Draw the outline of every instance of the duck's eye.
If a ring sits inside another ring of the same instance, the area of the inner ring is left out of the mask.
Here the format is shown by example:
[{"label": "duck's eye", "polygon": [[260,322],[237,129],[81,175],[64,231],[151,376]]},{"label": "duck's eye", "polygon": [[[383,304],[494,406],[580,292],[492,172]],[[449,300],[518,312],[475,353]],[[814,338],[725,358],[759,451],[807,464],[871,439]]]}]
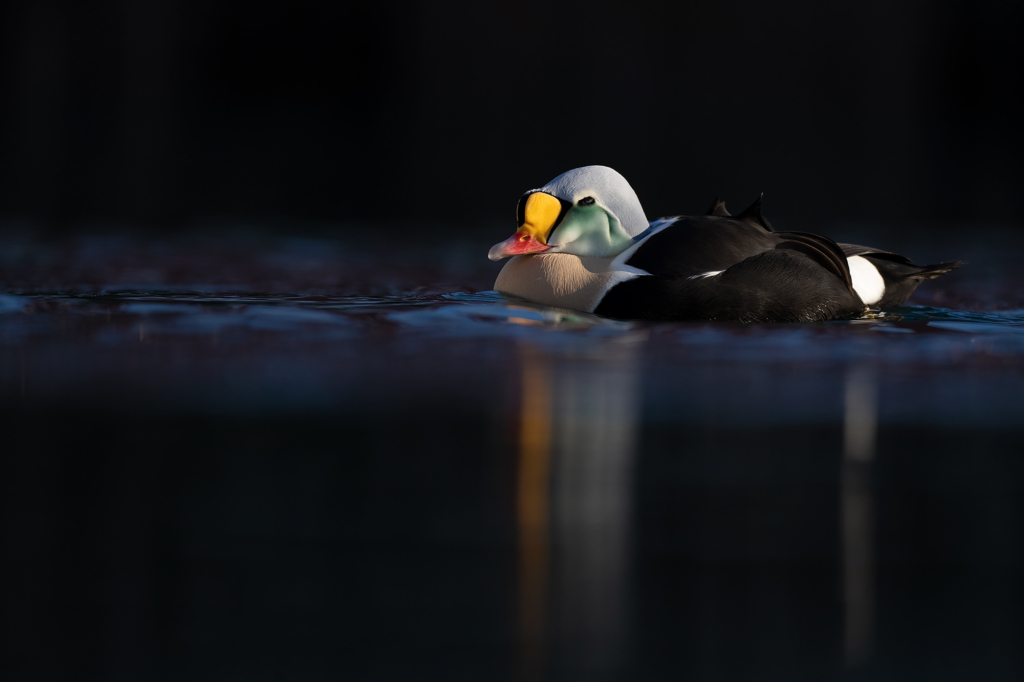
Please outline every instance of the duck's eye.
[{"label": "duck's eye", "polygon": [[581,199],[577,202],[577,205],[582,206],[587,206],[592,205],[596,202],[594,198],[589,196]]}]

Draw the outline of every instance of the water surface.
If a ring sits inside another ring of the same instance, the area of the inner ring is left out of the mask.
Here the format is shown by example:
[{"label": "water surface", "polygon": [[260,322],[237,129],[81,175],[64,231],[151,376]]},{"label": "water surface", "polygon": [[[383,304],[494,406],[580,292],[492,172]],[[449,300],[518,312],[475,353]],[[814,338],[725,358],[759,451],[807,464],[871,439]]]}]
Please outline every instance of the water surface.
[{"label": "water surface", "polygon": [[965,270],[924,285],[906,307],[858,319],[806,325],[656,324],[623,322],[511,300],[489,290],[497,271],[472,238],[444,246],[294,237],[245,231],[166,237],[84,236],[43,241],[29,233],[8,233],[0,271],[0,392],[5,418],[4,522],[19,587],[8,596],[9,661],[53,676],[322,679],[827,679],[1020,679],[1024,633],[1024,462],[1020,457],[1024,417],[1024,301],[1005,229],[941,235],[904,235],[918,261],[966,258]]}]

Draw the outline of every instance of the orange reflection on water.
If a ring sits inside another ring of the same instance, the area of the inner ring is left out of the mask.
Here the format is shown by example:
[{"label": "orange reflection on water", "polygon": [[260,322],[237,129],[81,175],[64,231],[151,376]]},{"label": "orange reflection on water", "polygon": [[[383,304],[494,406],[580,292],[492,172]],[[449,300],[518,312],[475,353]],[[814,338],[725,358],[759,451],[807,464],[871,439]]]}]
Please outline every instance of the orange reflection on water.
[{"label": "orange reflection on water", "polygon": [[546,595],[549,560],[549,492],[552,422],[552,392],[550,371],[547,359],[535,351],[524,349],[522,356],[522,383],[519,442],[520,446],[517,495],[517,514],[519,538],[519,567],[520,623],[523,646],[522,657],[524,680],[539,677],[542,661]]}]

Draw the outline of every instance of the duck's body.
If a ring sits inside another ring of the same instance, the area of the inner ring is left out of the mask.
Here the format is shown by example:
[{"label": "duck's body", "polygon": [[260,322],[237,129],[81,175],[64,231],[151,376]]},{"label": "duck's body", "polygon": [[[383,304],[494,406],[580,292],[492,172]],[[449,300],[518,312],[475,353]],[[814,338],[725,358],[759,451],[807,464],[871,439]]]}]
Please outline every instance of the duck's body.
[{"label": "duck's body", "polygon": [[[525,194],[520,209],[520,232],[492,249],[491,257],[514,255],[498,276],[494,289],[542,304],[579,310],[622,319],[673,320],[728,320],[746,322],[786,322],[831,320],[901,305],[923,279],[934,278],[959,266],[958,261],[922,267],[897,254],[858,245],[838,244],[825,237],[805,233],[775,232],[760,213],[760,200],[737,217],[729,215],[723,203],[716,201],[706,216],[664,218],[648,225],[631,188],[627,196],[607,178],[626,180],[605,167],[588,167],[564,174],[544,188]],[[594,175],[604,180],[604,193],[619,191],[614,202],[593,198]],[[630,219],[621,221],[607,206],[635,202]],[[548,195],[561,202],[557,205],[547,199]],[[581,218],[571,212],[579,206]],[[525,201],[542,192],[545,196]]]}]

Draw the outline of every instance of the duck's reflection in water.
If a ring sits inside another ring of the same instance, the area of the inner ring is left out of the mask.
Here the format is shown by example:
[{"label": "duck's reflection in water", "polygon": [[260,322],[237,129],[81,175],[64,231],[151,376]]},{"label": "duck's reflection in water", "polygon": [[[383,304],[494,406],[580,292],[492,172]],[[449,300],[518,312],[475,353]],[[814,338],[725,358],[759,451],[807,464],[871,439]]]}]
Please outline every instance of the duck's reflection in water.
[{"label": "duck's reflection in water", "polygon": [[637,443],[637,423],[640,412],[637,358],[643,336],[629,335],[587,351],[547,352],[532,346],[522,346],[522,395],[517,512],[519,527],[520,610],[522,642],[522,679],[539,679],[548,664],[588,670],[590,680],[614,670],[622,658],[627,614],[627,581],[633,464]]},{"label": "duck's reflection in water", "polygon": [[874,583],[874,504],[870,487],[870,468],[875,455],[877,436],[877,381],[872,369],[863,367],[851,367],[847,374],[845,384],[844,451],[841,479],[841,527],[843,551],[843,565],[845,656],[848,665],[859,666],[870,656],[875,604]]},{"label": "duck's reflection in water", "polygon": [[527,348],[521,355],[522,374],[517,493],[516,497],[519,547],[519,611],[522,642],[521,661],[524,679],[537,678],[543,664],[547,586],[549,563],[549,506],[552,415],[552,389],[548,357]]}]

